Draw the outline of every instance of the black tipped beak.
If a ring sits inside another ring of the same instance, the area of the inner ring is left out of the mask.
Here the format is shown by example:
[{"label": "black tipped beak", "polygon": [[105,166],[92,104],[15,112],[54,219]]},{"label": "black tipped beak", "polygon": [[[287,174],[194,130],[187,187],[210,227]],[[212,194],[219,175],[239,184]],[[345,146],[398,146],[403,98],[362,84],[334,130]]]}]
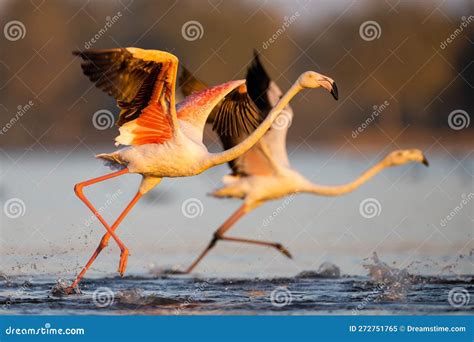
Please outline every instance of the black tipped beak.
[{"label": "black tipped beak", "polygon": [[426,166],[427,168],[429,165],[429,163],[427,159],[425,158],[427,157],[423,157],[422,164]]},{"label": "black tipped beak", "polygon": [[335,82],[333,82],[331,86],[332,86],[331,89],[331,93],[335,100],[338,100],[338,90],[337,86]]}]

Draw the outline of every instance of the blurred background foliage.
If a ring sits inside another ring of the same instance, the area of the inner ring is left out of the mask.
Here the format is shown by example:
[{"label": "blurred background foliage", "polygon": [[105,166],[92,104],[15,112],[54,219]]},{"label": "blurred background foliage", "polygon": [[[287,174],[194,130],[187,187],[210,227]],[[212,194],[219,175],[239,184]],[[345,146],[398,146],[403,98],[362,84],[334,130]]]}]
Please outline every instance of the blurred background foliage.
[{"label": "blurred background foliage", "polygon": [[[0,146],[26,147],[39,138],[44,145],[75,145],[79,137],[93,144],[110,144],[117,132],[115,128],[99,132],[91,123],[92,116],[99,108],[117,112],[113,99],[94,88],[82,74],[79,60],[72,56],[71,50],[82,49],[106,24],[107,20],[120,13],[120,18],[93,44],[92,48],[102,48],[135,46],[144,48],[167,50],[177,55],[181,62],[208,84],[216,84],[245,76],[245,69],[252,57],[252,49],[260,51],[265,68],[284,91],[302,71],[311,69],[332,77],[338,84],[341,99],[336,103],[329,94],[317,91],[303,93],[292,102],[296,116],[289,134],[290,141],[297,144],[332,143],[351,139],[351,133],[371,115],[374,107],[388,101],[389,105],[358,138],[361,146],[372,146],[380,139],[395,138],[410,142],[418,142],[436,137],[456,145],[472,146],[474,127],[474,64],[474,20],[443,50],[441,45],[460,25],[464,18],[474,15],[473,0],[433,1],[304,1],[206,1],[131,1],[20,0],[0,2],[2,28],[10,20],[20,20],[26,27],[26,36],[16,42],[0,38],[0,114],[2,127],[14,116],[18,107],[31,101],[35,104],[8,132],[0,136]],[[447,120],[449,113],[457,109],[465,110],[472,119],[469,127],[460,131],[450,130]],[[380,38],[370,41],[363,40],[358,32],[361,24],[369,20],[376,21],[381,27]],[[197,20],[203,27],[202,37],[194,41],[183,39],[182,26],[190,20]],[[265,44],[287,20],[297,14],[296,18],[273,43]]]}]

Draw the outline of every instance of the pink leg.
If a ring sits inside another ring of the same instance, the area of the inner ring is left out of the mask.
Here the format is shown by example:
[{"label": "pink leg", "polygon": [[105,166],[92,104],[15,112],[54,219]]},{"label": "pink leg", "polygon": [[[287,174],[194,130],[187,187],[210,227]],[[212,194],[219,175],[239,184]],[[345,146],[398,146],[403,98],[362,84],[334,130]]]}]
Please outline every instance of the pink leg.
[{"label": "pink leg", "polygon": [[213,238],[209,244],[206,248],[188,268],[184,273],[190,273],[204,257],[208,254],[210,250],[214,247],[218,240],[231,241],[244,243],[257,244],[257,245],[273,247],[275,248],[286,256],[291,258],[291,255],[287,249],[278,243],[269,242],[256,240],[244,239],[224,236],[224,233],[228,231],[241,217],[250,211],[248,207],[244,204],[222,224],[219,228],[214,234]]},{"label": "pink leg", "polygon": [[[70,287],[71,290],[78,285],[80,281],[100,253],[108,244],[111,235],[108,231],[102,238],[98,246],[89,260]],[[114,223],[110,228],[114,232],[122,221],[132,208],[144,194],[137,192],[137,193],[132,200],[127,206]],[[129,254],[127,248],[126,252],[121,254],[121,257],[118,271],[122,276],[125,271]]]}]

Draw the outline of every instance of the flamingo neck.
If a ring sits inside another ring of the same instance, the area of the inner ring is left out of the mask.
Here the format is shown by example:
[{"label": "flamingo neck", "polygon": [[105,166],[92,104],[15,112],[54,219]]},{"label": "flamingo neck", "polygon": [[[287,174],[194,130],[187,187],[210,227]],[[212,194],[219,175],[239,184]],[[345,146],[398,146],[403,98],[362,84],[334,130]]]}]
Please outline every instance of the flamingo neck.
[{"label": "flamingo neck", "polygon": [[303,192],[306,192],[324,196],[337,196],[345,194],[353,191],[362,185],[377,174],[387,167],[386,163],[383,160],[366,171],[362,175],[352,182],[345,184],[337,186],[325,186],[312,183],[308,184],[304,189]]},{"label": "flamingo neck", "polygon": [[282,97],[269,113],[263,122],[243,141],[239,144],[229,149],[219,153],[212,153],[209,162],[209,167],[225,163],[235,159],[245,153],[261,139],[271,126],[273,122],[293,97],[303,89],[297,80]]}]

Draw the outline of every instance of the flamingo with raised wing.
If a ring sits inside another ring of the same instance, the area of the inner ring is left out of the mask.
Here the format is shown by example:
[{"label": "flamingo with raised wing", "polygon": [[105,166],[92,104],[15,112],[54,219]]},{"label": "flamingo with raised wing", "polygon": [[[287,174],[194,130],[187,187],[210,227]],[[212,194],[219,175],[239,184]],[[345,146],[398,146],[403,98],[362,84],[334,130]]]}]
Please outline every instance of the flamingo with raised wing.
[{"label": "flamingo with raised wing", "polygon": [[[205,249],[187,269],[185,273],[190,273],[215,245],[219,240],[234,242],[246,243],[275,248],[286,256],[292,258],[290,252],[280,243],[233,237],[225,235],[241,217],[268,201],[278,199],[296,193],[309,193],[325,196],[337,196],[346,194],[356,189],[385,168],[405,164],[411,162],[418,162],[429,165],[422,152],[417,149],[394,151],[351,183],[337,186],[326,186],[314,184],[290,166],[286,150],[286,137],[288,128],[293,118],[293,112],[290,106],[286,105],[285,109],[279,115],[273,123],[271,129],[248,151],[229,163],[233,174],[225,176],[223,180],[224,186],[211,194],[216,197],[221,198],[228,197],[242,199],[244,204],[224,222],[215,232],[211,240]],[[255,53],[254,59],[248,70],[246,80],[248,94],[258,108],[262,121],[267,119],[272,107],[279,102],[282,93],[276,83],[271,80],[260,62],[258,54]],[[218,114],[213,124],[225,149],[233,148],[249,137],[245,134],[229,134],[228,126],[222,126]],[[337,89],[333,80],[328,77],[320,75],[322,86],[329,90],[337,101],[338,96]],[[192,92],[192,84],[203,83],[189,75],[181,88],[185,92]],[[227,109],[220,113],[226,113],[230,116],[238,105],[234,103],[227,105],[229,101],[225,98],[223,106]]]},{"label": "flamingo with raised wing", "polygon": [[[183,177],[197,175],[212,167],[235,159],[250,149],[263,135],[269,128],[280,112],[298,92],[305,88],[317,88],[322,86],[319,74],[311,71],[303,73],[269,113],[267,117],[240,143],[227,150],[217,153],[210,153],[202,142],[204,125],[209,114],[225,97],[233,97],[235,93],[246,94],[245,80],[232,81],[206,89],[187,97],[183,102],[175,105],[175,88],[178,65],[178,58],[170,53],[156,50],[145,50],[137,48],[122,48],[116,49],[78,51],[73,53],[83,58],[82,68],[84,73],[99,88],[115,98],[120,109],[118,124],[120,133],[116,138],[116,145],[127,146],[111,153],[96,155],[116,170],[112,173],[76,184],[74,189],[77,195],[95,215],[107,231],[90,259],[66,292],[72,292],[101,251],[107,246],[111,236],[122,251],[118,271],[122,276],[126,269],[129,252],[127,248],[115,232],[122,221],[143,195],[160,183],[163,177]],[[112,225],[108,224],[84,194],[83,190],[90,185],[129,173],[142,174],[142,180],[137,193]],[[247,101],[239,114],[251,117],[256,109],[251,101]],[[224,127],[232,122],[223,118],[221,124]]]}]

